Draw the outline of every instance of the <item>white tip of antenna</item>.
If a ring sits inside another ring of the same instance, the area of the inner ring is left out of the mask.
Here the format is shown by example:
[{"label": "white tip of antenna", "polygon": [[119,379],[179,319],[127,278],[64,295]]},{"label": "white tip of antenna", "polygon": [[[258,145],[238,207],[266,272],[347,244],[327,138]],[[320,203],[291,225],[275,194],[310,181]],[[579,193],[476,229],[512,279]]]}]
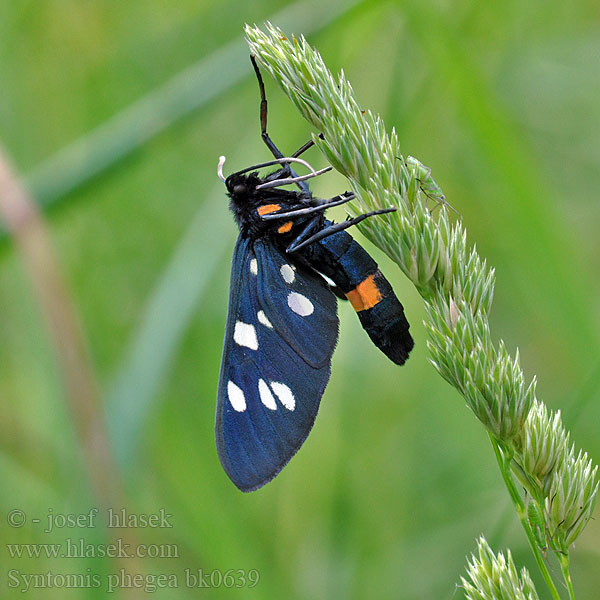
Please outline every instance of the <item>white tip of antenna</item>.
[{"label": "white tip of antenna", "polygon": [[217,173],[218,176],[221,181],[225,182],[226,180],[223,174],[223,167],[225,163],[226,159],[226,157],[222,155],[219,158]]}]

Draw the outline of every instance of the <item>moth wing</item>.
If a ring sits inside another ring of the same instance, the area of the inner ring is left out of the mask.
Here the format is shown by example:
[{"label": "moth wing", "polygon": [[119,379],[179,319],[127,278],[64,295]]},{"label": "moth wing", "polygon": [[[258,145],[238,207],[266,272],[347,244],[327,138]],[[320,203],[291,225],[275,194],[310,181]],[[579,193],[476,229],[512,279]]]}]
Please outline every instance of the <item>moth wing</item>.
[{"label": "moth wing", "polygon": [[232,265],[229,307],[220,376],[215,430],[218,454],[225,471],[237,487],[243,491],[252,491],[264,485],[279,473],[303,443],[311,429],[330,375],[330,363],[338,333],[336,298],[318,276],[298,267],[294,267],[276,247],[262,240],[254,241],[240,237],[236,243]]}]

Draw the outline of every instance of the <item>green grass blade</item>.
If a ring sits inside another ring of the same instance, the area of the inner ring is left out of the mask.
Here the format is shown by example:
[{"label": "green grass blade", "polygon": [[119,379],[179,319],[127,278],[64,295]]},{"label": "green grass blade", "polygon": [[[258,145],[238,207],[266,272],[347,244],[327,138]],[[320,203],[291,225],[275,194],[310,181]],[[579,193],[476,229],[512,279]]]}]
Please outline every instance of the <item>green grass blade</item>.
[{"label": "green grass blade", "polygon": [[[241,35],[176,75],[164,84],[115,115],[97,128],[49,158],[27,175],[26,182],[32,194],[42,206],[52,205],[60,198],[116,163],[185,116],[202,107],[224,93],[245,77],[253,75],[247,61],[248,49]],[[332,3],[304,0],[287,6],[271,17],[272,21],[308,34],[315,32],[339,18],[360,1],[354,0]]]},{"label": "green grass blade", "polygon": [[501,210],[494,207],[486,208],[488,217],[496,229],[510,231],[520,246],[520,264],[514,266],[515,278],[513,284],[516,293],[524,293],[519,282],[528,281],[529,288],[541,294],[545,287],[545,265],[552,269],[554,281],[561,283],[552,287],[552,297],[537,305],[541,316],[556,329],[555,336],[568,346],[582,345],[598,348],[599,329],[589,318],[593,311],[589,298],[587,282],[593,274],[572,267],[583,262],[578,255],[576,240],[568,238],[561,224],[561,218],[547,201],[550,194],[544,177],[529,149],[522,141],[518,126],[468,52],[456,27],[439,11],[419,2],[408,2],[404,8],[411,31],[418,41],[432,68],[451,94],[447,101],[453,101],[459,110],[468,131],[481,154],[492,167],[505,192]]},{"label": "green grass blade", "polygon": [[230,225],[221,183],[219,184],[193,219],[151,294],[137,330],[133,334],[121,366],[107,394],[107,406],[109,431],[119,463],[126,467],[131,464],[145,423],[154,406],[162,384],[166,379],[173,357],[218,265],[225,256],[231,244],[230,236],[222,235]]}]

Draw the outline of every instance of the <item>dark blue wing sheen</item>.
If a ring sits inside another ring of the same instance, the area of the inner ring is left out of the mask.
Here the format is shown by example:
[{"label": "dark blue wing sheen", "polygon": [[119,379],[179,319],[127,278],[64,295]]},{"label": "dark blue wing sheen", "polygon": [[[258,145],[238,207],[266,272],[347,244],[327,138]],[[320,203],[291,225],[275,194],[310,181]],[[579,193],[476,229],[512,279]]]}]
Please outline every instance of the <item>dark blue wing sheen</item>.
[{"label": "dark blue wing sheen", "polygon": [[275,246],[262,240],[253,241],[239,237],[236,244],[232,265],[229,309],[219,383],[216,422],[216,437],[218,453],[224,469],[237,487],[243,491],[254,491],[276,476],[301,446],[311,429],[330,375],[330,361],[337,341],[338,329],[336,298],[320,277],[299,267],[293,266]]}]

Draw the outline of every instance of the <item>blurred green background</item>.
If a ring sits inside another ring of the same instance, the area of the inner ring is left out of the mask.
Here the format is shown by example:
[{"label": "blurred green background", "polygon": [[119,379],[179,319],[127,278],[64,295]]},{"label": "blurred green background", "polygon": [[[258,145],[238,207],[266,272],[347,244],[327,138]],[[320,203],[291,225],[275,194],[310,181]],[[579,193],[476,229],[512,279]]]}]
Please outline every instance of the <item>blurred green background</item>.
[{"label": "blurred green background", "polygon": [[[0,596],[42,598],[146,597],[152,587],[107,592],[106,579],[123,568],[146,575],[176,573],[179,587],[152,593],[163,598],[461,598],[455,586],[481,532],[495,550],[510,547],[519,566],[528,565],[543,598],[544,590],[500,478],[486,434],[459,397],[428,365],[421,300],[395,266],[369,245],[403,302],[417,343],[409,363],[398,369],[372,346],[350,307],[340,306],[341,336],[317,423],[304,447],[275,481],[249,496],[239,493],[219,465],[212,431],[229,280],[229,263],[236,232],[216,170],[218,155],[227,154],[226,172],[270,157],[259,136],[258,91],[242,38],[243,24],[271,20],[289,33],[306,34],[333,71],[344,69],[361,103],[397,129],[404,151],[427,164],[466,224],[470,240],[497,270],[493,335],[520,351],[526,377],[538,376],[538,398],[561,410],[575,443],[599,460],[600,392],[600,235],[600,3],[591,0],[484,3],[475,1],[331,2],[219,1],[10,0],[0,3],[0,142],[44,210],[45,223],[83,333],[116,464],[109,487],[119,478],[123,496],[109,494],[83,449],[76,419],[86,421],[85,400],[68,398],[54,342],[18,246],[5,236],[0,243]],[[95,546],[130,535],[136,544],[175,545],[179,558],[11,558],[7,543],[49,544],[81,539]],[[309,127],[267,76],[270,135],[289,153],[309,138]],[[600,526],[593,520],[576,544],[572,571],[578,598],[595,598],[600,584]],[[253,589],[189,589],[183,572],[257,569],[261,579]],[[118,497],[131,514],[168,512],[172,527],[106,531],[104,507]],[[47,514],[88,513],[93,506],[103,509],[93,526],[44,530]],[[65,589],[56,574],[98,574],[103,585],[89,589]],[[315,195],[328,198],[348,187],[339,175],[328,175],[313,184]],[[23,594],[25,575],[51,572],[55,585]],[[21,528],[8,527],[6,512],[22,509],[29,519]],[[319,168],[326,163],[314,150],[309,160]]]}]

